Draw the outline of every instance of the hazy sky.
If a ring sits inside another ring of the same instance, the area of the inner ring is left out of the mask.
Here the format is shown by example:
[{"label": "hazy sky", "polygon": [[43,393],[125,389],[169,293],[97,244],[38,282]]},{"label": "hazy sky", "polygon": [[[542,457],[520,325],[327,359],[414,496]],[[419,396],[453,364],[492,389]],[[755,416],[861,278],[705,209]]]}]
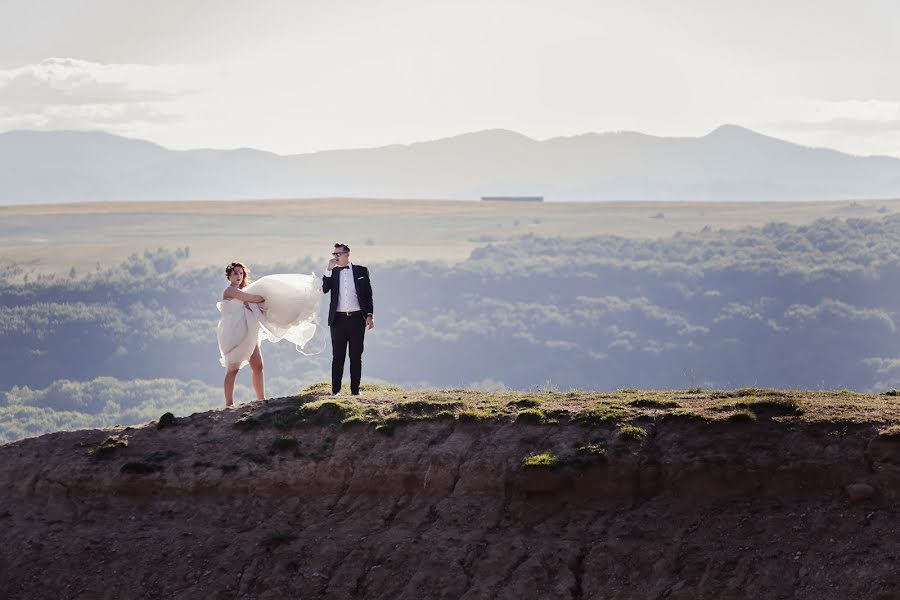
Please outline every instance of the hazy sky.
[{"label": "hazy sky", "polygon": [[900,81],[895,61],[900,54],[900,3],[895,0],[656,0],[652,1],[406,0],[215,0],[0,0],[0,129],[98,129],[151,140],[173,148],[248,146],[283,153],[413,142],[488,128],[508,128],[539,139],[590,131],[635,130],[658,135],[699,136],[724,123],[735,123],[803,144],[834,147],[852,153],[900,155]]}]

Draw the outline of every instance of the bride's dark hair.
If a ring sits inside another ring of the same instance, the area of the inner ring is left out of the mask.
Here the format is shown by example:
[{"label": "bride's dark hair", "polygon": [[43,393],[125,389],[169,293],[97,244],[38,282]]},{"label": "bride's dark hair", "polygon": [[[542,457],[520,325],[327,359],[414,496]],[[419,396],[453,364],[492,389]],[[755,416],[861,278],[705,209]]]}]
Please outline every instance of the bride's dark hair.
[{"label": "bride's dark hair", "polygon": [[225,271],[226,277],[230,277],[233,272],[235,268],[239,267],[243,270],[244,276],[238,289],[242,289],[249,285],[250,279],[250,271],[245,265],[240,262],[232,262],[226,266]]}]

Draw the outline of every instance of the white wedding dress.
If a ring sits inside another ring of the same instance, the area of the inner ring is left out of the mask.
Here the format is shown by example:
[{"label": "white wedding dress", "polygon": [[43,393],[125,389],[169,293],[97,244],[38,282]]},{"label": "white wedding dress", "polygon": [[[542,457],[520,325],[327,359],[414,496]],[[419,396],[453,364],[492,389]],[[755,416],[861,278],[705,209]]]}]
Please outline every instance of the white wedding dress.
[{"label": "white wedding dress", "polygon": [[316,331],[316,320],[322,294],[321,281],[312,274],[276,274],[262,277],[242,289],[244,293],[261,295],[266,299],[264,303],[245,306],[243,302],[234,298],[222,300],[216,305],[221,314],[217,329],[217,336],[220,352],[220,364],[224,367],[242,367],[247,364],[258,342],[264,340],[275,342],[285,339],[295,344],[298,351],[307,354],[304,349]]}]

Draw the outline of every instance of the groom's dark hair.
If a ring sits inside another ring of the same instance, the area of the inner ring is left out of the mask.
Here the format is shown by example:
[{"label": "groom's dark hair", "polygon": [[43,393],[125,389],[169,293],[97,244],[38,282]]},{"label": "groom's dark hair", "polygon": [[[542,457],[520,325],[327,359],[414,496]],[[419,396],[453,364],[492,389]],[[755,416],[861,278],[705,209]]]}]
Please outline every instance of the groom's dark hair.
[{"label": "groom's dark hair", "polygon": [[341,243],[335,243],[334,246],[335,249],[341,248],[342,251],[350,253],[350,248],[348,245]]}]

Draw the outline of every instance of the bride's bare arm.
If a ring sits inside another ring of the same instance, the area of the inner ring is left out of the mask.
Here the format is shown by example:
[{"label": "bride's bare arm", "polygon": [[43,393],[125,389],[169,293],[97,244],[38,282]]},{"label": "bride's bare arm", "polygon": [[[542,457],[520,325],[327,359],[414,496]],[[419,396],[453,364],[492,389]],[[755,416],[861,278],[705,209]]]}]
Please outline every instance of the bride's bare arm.
[{"label": "bride's bare arm", "polygon": [[230,287],[225,290],[224,295],[225,298],[235,298],[247,303],[261,303],[265,301],[265,297],[254,294],[249,294],[234,288]]}]

